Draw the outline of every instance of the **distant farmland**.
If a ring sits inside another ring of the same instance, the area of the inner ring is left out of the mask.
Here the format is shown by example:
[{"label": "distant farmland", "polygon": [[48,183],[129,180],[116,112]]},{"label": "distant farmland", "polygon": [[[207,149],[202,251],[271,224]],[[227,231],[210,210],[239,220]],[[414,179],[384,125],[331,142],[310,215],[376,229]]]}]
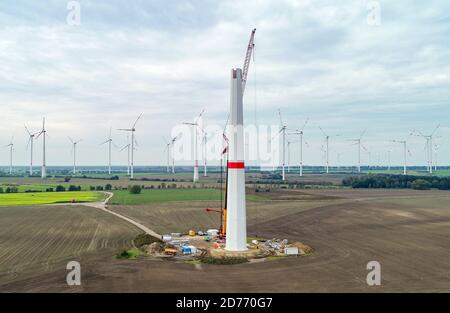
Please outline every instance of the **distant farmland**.
[{"label": "distant farmland", "polygon": [[28,207],[0,207],[0,236],[1,240],[0,259],[0,284],[20,278],[32,275],[36,275],[49,270],[64,270],[68,261],[84,259],[90,256],[108,255],[112,258],[115,253],[131,245],[131,241],[140,231],[129,223],[97,209],[80,206],[30,206]]}]

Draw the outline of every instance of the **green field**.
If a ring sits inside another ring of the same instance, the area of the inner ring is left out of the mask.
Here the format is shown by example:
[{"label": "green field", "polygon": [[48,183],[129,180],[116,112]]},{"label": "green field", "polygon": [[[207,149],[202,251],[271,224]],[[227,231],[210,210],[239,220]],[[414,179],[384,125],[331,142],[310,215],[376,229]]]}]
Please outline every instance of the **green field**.
[{"label": "green field", "polygon": [[52,188],[55,190],[58,185],[61,185],[68,189],[70,185],[81,186],[82,191],[83,190],[89,190],[89,186],[88,185],[78,184],[67,183],[43,184],[30,184],[10,183],[0,183],[0,189],[1,187],[4,191],[9,187],[14,187],[18,188],[18,192],[37,191],[45,192],[47,188]]},{"label": "green field", "polygon": [[0,206],[13,205],[27,205],[61,203],[68,203],[73,201],[78,202],[89,202],[100,201],[105,197],[103,193],[97,192],[77,191],[79,192],[47,192],[25,193],[18,193],[0,194]]},{"label": "green field", "polygon": [[[109,204],[132,205],[158,202],[177,201],[185,201],[208,200],[220,200],[220,191],[217,189],[146,189],[142,190],[141,194],[130,194],[127,190],[119,191],[113,191],[114,195]],[[260,196],[251,195],[247,195],[247,200],[254,201],[265,199]]]}]

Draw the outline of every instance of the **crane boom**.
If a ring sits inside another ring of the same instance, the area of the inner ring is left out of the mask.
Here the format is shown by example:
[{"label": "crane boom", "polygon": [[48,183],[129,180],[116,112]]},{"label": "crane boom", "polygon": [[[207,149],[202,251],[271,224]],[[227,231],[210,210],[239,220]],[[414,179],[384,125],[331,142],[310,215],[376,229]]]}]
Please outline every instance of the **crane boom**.
[{"label": "crane boom", "polygon": [[254,47],[254,38],[256,30],[256,29],[257,28],[253,29],[251,34],[248,46],[244,63],[243,67],[242,80],[242,93],[244,93],[246,84],[248,71],[252,54]]}]

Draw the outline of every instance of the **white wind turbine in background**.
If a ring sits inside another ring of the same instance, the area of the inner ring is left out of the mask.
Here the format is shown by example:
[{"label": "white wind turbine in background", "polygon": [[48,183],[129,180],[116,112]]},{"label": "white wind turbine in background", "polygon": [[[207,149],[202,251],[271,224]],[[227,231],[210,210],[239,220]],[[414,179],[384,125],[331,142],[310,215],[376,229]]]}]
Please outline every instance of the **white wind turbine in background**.
[{"label": "white wind turbine in background", "polygon": [[438,157],[438,151],[440,147],[438,146],[440,145],[435,144],[434,145],[433,149],[435,154],[434,159],[434,169],[435,173],[437,171]]},{"label": "white wind turbine in background", "polygon": [[431,134],[427,135],[423,135],[420,131],[414,130],[411,133],[411,135],[417,132],[419,136],[425,138],[426,142],[426,148],[427,170],[430,174],[433,172],[433,136],[440,126],[440,124],[438,124],[432,132]]},{"label": "white wind turbine in background", "polygon": [[[333,136],[329,136],[319,125],[319,128],[323,134],[325,138],[326,156],[326,172],[328,175],[329,171],[329,139]],[[341,136],[339,135],[334,135],[334,137]]]},{"label": "white wind turbine in background", "polygon": [[172,174],[175,174],[175,160],[174,149],[174,145],[176,141],[178,138],[178,136],[174,136],[176,137],[172,138],[171,143],[169,144],[171,144],[172,160]]},{"label": "white wind turbine in background", "polygon": [[304,129],[306,126],[309,120],[309,118],[307,118],[304,123],[302,128],[300,129],[294,130],[294,132],[292,133],[288,133],[290,134],[299,136],[298,142],[299,146],[299,175],[302,176],[303,176],[303,141]]},{"label": "white wind turbine in background", "polygon": [[111,132],[111,127],[110,129],[109,136],[107,140],[101,143],[100,146],[104,144],[108,143],[108,174],[111,175],[111,168],[112,150],[112,146],[113,142]]},{"label": "white wind turbine in background", "polygon": [[[178,138],[178,136],[174,136],[169,142],[165,141],[166,146],[164,151],[167,152],[167,173],[173,172],[171,173],[174,174],[175,172],[175,168],[174,164],[175,162],[174,151],[174,147],[173,149],[174,144]],[[172,157],[172,161],[171,159]]]},{"label": "white wind turbine in background", "polygon": [[202,127],[201,130],[203,135],[202,138],[203,151],[204,169],[204,175],[202,176],[206,177],[207,175],[207,133],[204,129],[204,127]]},{"label": "white wind turbine in background", "polygon": [[284,182],[285,178],[285,174],[286,156],[286,134],[287,126],[283,121],[280,108],[279,110],[278,108],[278,113],[280,121],[280,129],[278,133],[279,135],[281,132],[282,136],[282,179]]},{"label": "white wind turbine in background", "polygon": [[34,139],[35,135],[39,133],[40,132],[32,133],[30,132],[26,125],[24,125],[25,129],[29,136],[29,138],[27,144],[27,151],[29,146],[30,148],[30,160],[29,171],[29,175],[32,176],[33,174],[33,147]]},{"label": "white wind turbine in background", "polygon": [[205,110],[203,109],[196,119],[195,119],[193,123],[191,122],[185,122],[182,124],[187,125],[194,126],[194,167],[193,182],[197,182],[199,178],[198,167],[198,134],[199,120],[202,116]]},{"label": "white wind turbine in background", "polygon": [[361,142],[362,138],[366,131],[365,129],[361,134],[358,139],[350,139],[347,141],[353,141],[358,147],[358,171],[360,174],[361,170]]},{"label": "white wind turbine in background", "polygon": [[38,134],[36,138],[37,140],[42,134],[43,142],[43,157],[41,173],[41,178],[45,179],[47,175],[46,174],[46,136],[48,136],[45,129],[45,116],[43,119],[43,125],[42,129]]},{"label": "white wind turbine in background", "polygon": [[9,170],[9,174],[12,175],[13,158],[13,145],[14,147],[13,141],[13,137],[12,137],[10,142],[9,144],[4,146],[5,147],[9,147],[10,157],[10,163]]},{"label": "white wind turbine in background", "polygon": [[168,174],[170,171],[170,150],[171,142],[166,142],[166,141],[164,138],[165,143],[165,147],[164,152],[167,152],[167,159],[166,170]]},{"label": "white wind turbine in background", "polygon": [[127,131],[131,132],[131,144],[130,148],[131,152],[131,159],[130,174],[130,178],[133,179],[134,177],[134,156],[135,144],[137,144],[135,138],[135,134],[136,128],[135,128],[137,123],[141,117],[142,115],[142,113],[141,113],[136,120],[133,125],[130,129],[117,129],[123,131]]},{"label": "white wind turbine in background", "polygon": [[405,140],[392,140],[392,142],[398,143],[403,145],[404,162],[404,166],[403,173],[405,176],[407,173],[407,153],[411,154],[407,147],[407,141]]},{"label": "white wind turbine in background", "polygon": [[120,149],[120,152],[124,150],[125,149],[127,149],[127,174],[129,177],[130,173],[130,148],[131,146],[129,142],[129,137],[127,134],[127,143],[124,147]]},{"label": "white wind turbine in background", "polygon": [[287,140],[287,172],[290,173],[290,144],[294,142]]},{"label": "white wind turbine in background", "polygon": [[76,148],[78,143],[82,141],[82,139],[80,139],[77,141],[72,140],[71,136],[70,138],[69,136],[68,138],[72,144],[73,158],[73,174],[76,174]]}]

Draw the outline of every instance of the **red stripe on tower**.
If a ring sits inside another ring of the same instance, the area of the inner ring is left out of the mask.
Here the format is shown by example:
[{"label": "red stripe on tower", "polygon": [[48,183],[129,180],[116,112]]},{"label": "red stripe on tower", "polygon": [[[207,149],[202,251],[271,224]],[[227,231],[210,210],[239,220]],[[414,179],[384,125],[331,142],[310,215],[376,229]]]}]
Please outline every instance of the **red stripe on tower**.
[{"label": "red stripe on tower", "polygon": [[228,165],[227,165],[229,169],[244,169],[245,167],[245,166],[244,162],[228,162]]}]

